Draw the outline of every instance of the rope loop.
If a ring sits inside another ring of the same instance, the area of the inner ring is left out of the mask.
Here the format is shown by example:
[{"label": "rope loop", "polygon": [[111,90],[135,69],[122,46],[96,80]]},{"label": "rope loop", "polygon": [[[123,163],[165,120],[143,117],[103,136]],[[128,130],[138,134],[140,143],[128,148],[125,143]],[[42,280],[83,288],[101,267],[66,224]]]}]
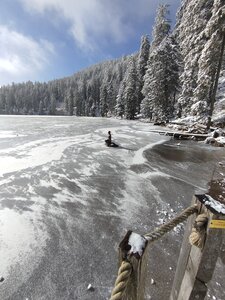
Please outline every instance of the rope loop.
[{"label": "rope loop", "polygon": [[202,249],[204,245],[206,234],[206,226],[208,222],[208,218],[207,214],[203,213],[203,214],[198,215],[195,221],[195,223],[191,233],[189,239],[190,244]]}]

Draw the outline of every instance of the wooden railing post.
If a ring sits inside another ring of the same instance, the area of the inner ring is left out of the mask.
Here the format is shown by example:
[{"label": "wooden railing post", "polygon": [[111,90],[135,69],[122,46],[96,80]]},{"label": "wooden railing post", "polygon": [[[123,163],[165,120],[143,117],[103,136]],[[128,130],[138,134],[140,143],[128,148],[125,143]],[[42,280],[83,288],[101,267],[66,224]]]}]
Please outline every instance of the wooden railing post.
[{"label": "wooden railing post", "polygon": [[[144,290],[146,274],[145,275],[146,270],[147,262],[146,264],[145,258],[146,248],[148,243],[146,239],[144,237],[132,232],[133,231],[128,231],[126,235],[122,241],[119,246],[119,265],[120,265],[122,261],[127,259],[131,264],[132,266],[132,272],[127,286],[126,291],[123,297],[123,300],[144,300]],[[144,243],[144,247],[142,247],[142,253],[138,253],[137,249],[132,249],[130,243],[129,245],[129,240],[132,234],[135,234],[137,238],[138,236],[143,239]]]},{"label": "wooden railing post", "polygon": [[[207,213],[209,220],[206,230],[206,239],[203,248],[201,249],[195,246],[191,246],[189,242],[189,237],[191,233],[191,230],[194,225],[195,219],[196,216],[191,216],[188,221],[179,257],[170,298],[170,300],[192,300],[197,299],[202,300],[205,298],[207,291],[207,284],[212,278],[218,256],[220,252],[223,236],[225,233],[225,227],[223,230],[222,228],[225,221],[225,213],[222,213],[215,210],[209,205],[210,201],[205,201],[205,195],[197,195],[193,198],[193,202],[198,204],[199,209],[199,213]],[[223,211],[224,212],[225,205],[223,205]],[[213,203],[215,207],[215,202],[213,202]],[[219,206],[223,204],[219,203]]]}]

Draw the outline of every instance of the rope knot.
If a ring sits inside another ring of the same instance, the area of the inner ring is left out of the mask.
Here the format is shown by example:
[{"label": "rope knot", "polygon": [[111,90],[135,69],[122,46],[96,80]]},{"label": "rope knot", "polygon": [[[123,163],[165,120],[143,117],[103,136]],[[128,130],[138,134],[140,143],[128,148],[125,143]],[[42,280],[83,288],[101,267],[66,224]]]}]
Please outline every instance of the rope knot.
[{"label": "rope knot", "polygon": [[204,245],[206,234],[206,229],[208,221],[208,217],[206,213],[198,215],[195,221],[194,226],[190,235],[189,240],[190,244],[202,249]]}]

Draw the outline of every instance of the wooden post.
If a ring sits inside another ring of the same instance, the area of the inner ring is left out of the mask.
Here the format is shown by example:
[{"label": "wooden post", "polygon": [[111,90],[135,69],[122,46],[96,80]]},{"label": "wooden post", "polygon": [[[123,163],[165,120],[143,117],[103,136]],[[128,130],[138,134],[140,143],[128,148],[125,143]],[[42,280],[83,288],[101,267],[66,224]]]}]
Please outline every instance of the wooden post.
[{"label": "wooden post", "polygon": [[[123,260],[127,260],[131,263],[132,267],[132,272],[126,290],[123,300],[144,300],[145,275],[147,263],[146,264],[145,257],[146,249],[148,242],[144,237],[134,233],[132,231],[128,231],[126,235],[122,241],[119,246],[119,266]],[[135,234],[137,238],[138,236],[143,242],[142,253],[138,252],[133,248],[132,250],[132,246],[129,240],[132,234]]]},{"label": "wooden post", "polygon": [[[209,220],[206,231],[206,238],[205,243],[202,249],[190,245],[189,238],[196,216],[191,216],[188,221],[187,227],[185,233],[176,271],[170,298],[170,300],[192,300],[197,299],[202,300],[205,298],[207,291],[207,283],[211,280],[220,251],[222,242],[222,238],[225,233],[225,229],[217,228],[216,224],[212,229],[212,222],[219,224],[221,220],[225,220],[225,213],[218,213],[210,203],[211,200],[205,195],[198,195],[193,198],[193,202],[198,204],[199,209],[199,213],[207,213]],[[212,199],[215,207],[215,203],[219,203],[219,206],[223,207],[224,212],[225,206],[218,202]],[[212,221],[217,220],[219,221]]]}]

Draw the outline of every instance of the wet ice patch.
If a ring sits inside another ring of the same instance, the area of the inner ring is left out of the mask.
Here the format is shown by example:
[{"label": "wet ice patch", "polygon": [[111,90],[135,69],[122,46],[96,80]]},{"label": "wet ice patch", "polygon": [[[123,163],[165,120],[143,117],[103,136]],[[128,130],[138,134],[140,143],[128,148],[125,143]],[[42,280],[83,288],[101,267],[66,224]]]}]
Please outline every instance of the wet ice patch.
[{"label": "wet ice patch", "polygon": [[133,164],[143,164],[147,162],[147,160],[144,155],[144,152],[149,149],[150,149],[156,145],[161,144],[167,140],[166,138],[165,140],[161,140],[156,142],[151,143],[141,148],[137,151],[136,152],[133,158]]}]

